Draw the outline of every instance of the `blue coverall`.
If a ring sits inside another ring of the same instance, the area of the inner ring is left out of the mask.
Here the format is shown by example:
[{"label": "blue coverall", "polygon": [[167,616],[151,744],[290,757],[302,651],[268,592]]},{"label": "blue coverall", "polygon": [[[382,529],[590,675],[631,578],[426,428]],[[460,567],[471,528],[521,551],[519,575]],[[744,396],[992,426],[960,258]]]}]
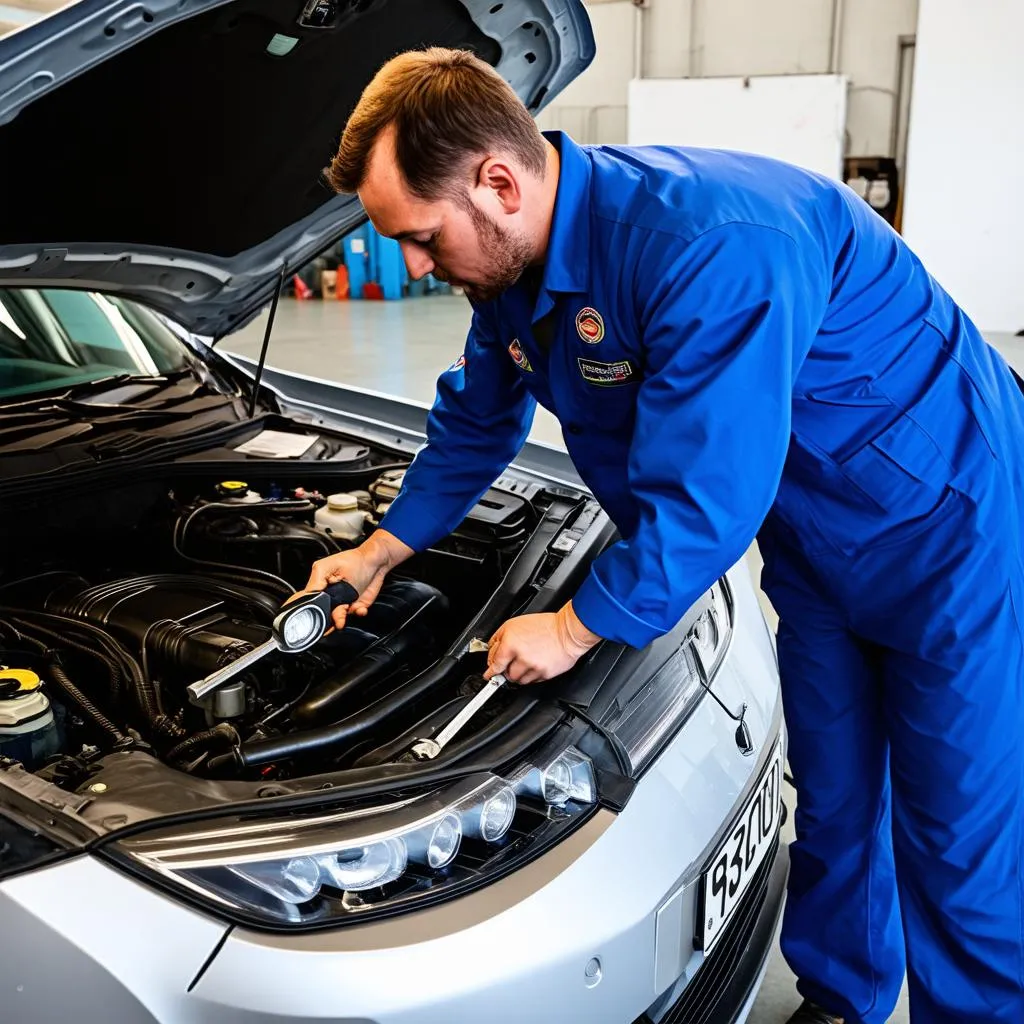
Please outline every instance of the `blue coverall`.
[{"label": "blue coverall", "polygon": [[[583,148],[554,132],[561,168],[549,248],[538,295],[519,282],[494,302],[476,305],[463,359],[441,375],[427,436],[383,525],[418,551],[451,531],[520,449],[538,402],[558,416],[572,460],[624,538],[598,558],[572,602],[583,624],[605,638],[640,647],[670,629],[757,536],[765,559],[763,585],[780,616],[778,649],[799,809],[782,948],[806,996],[850,1021],[880,1024],[890,1016],[906,968],[915,1022],[1024,1023],[1024,814],[1022,490],[1024,399],[1007,366],[893,230],[844,185],[763,157],[679,148]],[[551,345],[538,344],[536,323],[552,313]]]}]

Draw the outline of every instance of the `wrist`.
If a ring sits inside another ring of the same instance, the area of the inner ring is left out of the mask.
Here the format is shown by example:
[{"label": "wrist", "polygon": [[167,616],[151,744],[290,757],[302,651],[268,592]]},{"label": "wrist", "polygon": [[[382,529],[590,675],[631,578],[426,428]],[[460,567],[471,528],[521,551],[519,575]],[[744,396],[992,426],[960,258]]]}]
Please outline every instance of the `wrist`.
[{"label": "wrist", "polygon": [[387,530],[377,529],[362,545],[364,553],[379,570],[389,571],[415,553],[413,549]]},{"label": "wrist", "polygon": [[557,613],[563,634],[571,647],[582,654],[588,651],[600,642],[603,638],[586,627],[576,614],[570,601],[560,609]]}]

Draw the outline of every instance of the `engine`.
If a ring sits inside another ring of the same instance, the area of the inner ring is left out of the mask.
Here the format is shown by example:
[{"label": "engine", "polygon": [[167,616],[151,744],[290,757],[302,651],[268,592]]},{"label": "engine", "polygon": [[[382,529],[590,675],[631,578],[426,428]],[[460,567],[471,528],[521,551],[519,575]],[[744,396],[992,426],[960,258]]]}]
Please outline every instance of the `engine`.
[{"label": "engine", "polygon": [[[0,757],[14,758],[59,785],[80,786],[96,759],[116,750],[146,750],[175,768],[211,777],[278,777],[354,764],[416,723],[426,710],[402,691],[403,684],[435,662],[500,581],[540,518],[529,494],[492,488],[453,535],[391,576],[368,614],[300,654],[269,653],[200,703],[189,700],[189,686],[264,644],[283,602],[306,582],[313,560],[357,544],[376,527],[401,484],[401,470],[390,469],[361,489],[324,495],[315,488],[225,481],[202,494],[200,481],[185,481],[133,499],[131,520],[94,513],[94,529],[70,543],[38,542],[49,557],[34,557],[38,572],[6,572],[0,584]],[[293,757],[268,761],[250,752],[274,747],[295,736]],[[383,735],[366,711],[379,707],[389,711]],[[332,727],[343,741],[305,739]]]}]

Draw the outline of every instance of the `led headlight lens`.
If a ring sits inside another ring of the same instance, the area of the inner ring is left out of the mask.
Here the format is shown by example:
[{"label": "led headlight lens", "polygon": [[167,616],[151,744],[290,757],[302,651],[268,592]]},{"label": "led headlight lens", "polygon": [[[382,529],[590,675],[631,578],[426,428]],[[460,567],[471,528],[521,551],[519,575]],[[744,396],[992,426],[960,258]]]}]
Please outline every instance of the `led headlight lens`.
[{"label": "led headlight lens", "polygon": [[230,865],[228,869],[234,874],[287,904],[296,905],[305,903],[317,896],[321,887],[320,867],[312,856],[300,856],[289,859],[249,863],[240,865]]},{"label": "led headlight lens", "polygon": [[319,865],[330,884],[339,889],[354,892],[380,887],[398,879],[405,872],[407,865],[407,850],[402,838],[390,838],[377,843],[340,850],[337,854],[319,858]]},{"label": "led headlight lens", "polygon": [[515,794],[509,786],[503,786],[484,800],[466,808],[462,815],[465,834],[488,843],[497,842],[507,833],[512,824],[517,808],[517,802]]},{"label": "led headlight lens", "polygon": [[455,814],[449,814],[440,820],[435,827],[431,837],[427,852],[427,864],[435,870],[445,866],[452,861],[458,852],[462,838],[462,827],[461,822]]},{"label": "led headlight lens", "polygon": [[410,859],[426,865],[432,869],[438,870],[448,865],[456,856],[460,847],[463,833],[461,820],[456,813],[448,813],[406,838]]},{"label": "led headlight lens", "polygon": [[286,647],[293,649],[300,649],[314,642],[323,631],[325,625],[323,616],[319,609],[314,607],[306,607],[298,610],[286,617],[282,625],[281,636]]},{"label": "led headlight lens", "polygon": [[521,773],[514,783],[516,793],[537,797],[550,806],[562,809],[571,804],[583,805],[594,804],[597,791],[593,765],[590,759],[571,746],[543,767],[533,767]]},{"label": "led headlight lens", "polygon": [[570,801],[581,803],[592,803],[595,797],[595,786],[592,766],[589,760],[576,752],[569,750],[554,761],[541,773],[540,795],[548,803],[554,806],[563,807]]}]

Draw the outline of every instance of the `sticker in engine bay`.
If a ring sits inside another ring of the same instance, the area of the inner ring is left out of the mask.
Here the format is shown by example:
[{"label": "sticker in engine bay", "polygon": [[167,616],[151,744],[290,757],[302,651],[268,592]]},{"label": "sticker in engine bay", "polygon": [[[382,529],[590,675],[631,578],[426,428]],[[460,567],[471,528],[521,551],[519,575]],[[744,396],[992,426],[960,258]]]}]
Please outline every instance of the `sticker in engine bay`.
[{"label": "sticker in engine bay", "polygon": [[590,383],[600,386],[616,386],[632,382],[637,376],[636,370],[628,359],[615,362],[600,362],[579,357],[577,361],[583,378]]}]

